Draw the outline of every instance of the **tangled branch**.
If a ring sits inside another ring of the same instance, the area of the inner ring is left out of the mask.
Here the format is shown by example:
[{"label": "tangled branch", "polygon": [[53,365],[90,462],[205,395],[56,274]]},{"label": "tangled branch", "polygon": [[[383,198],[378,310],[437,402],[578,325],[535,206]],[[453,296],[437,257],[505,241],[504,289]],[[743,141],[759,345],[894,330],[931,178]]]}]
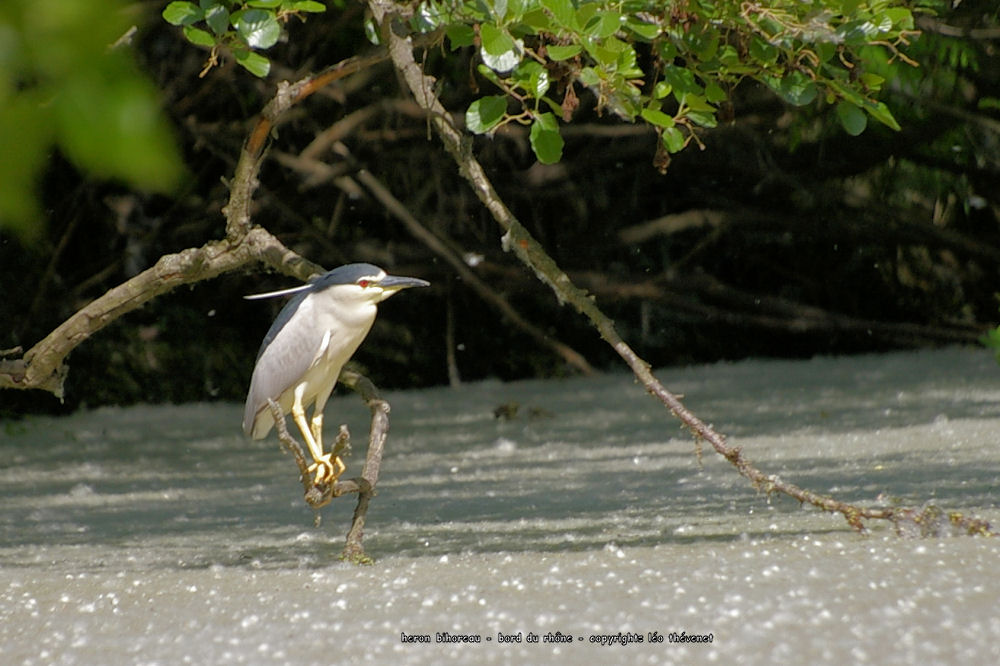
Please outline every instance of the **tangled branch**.
[{"label": "tangled branch", "polygon": [[[332,499],[348,493],[358,493],[358,500],[341,558],[356,564],[370,564],[374,561],[365,552],[363,546],[363,532],[369,504],[374,495],[389,427],[390,404],[382,399],[373,383],[361,374],[344,369],[339,376],[340,383],[354,390],[362,399],[371,411],[371,422],[365,462],[359,477],[338,481],[332,485],[315,482],[309,471],[309,464],[299,443],[290,434],[286,426],[284,410],[273,400],[268,400],[279,440],[283,446],[295,459],[303,486],[305,502],[316,511],[316,525],[320,521],[319,509],[328,504]],[[333,449],[334,455],[350,447],[350,435],[346,425],[341,425]]]}]

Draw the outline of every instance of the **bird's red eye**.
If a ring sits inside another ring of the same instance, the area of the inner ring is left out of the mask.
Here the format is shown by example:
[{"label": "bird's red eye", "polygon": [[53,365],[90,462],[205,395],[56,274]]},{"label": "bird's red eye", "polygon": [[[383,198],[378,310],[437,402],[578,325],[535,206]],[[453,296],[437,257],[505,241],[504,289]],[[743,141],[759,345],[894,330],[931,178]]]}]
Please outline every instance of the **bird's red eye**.
[{"label": "bird's red eye", "polygon": [[363,288],[366,288],[370,283],[370,281],[366,279],[362,279],[357,282],[357,284]]}]

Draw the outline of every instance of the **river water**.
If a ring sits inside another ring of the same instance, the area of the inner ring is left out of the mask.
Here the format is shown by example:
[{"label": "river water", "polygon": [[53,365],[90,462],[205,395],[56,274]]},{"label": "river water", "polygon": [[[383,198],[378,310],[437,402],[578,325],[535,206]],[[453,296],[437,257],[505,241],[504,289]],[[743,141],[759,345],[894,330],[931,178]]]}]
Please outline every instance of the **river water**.
[{"label": "river water", "polygon": [[[985,537],[900,538],[886,525],[872,524],[869,535],[852,533],[844,521],[784,498],[760,495],[708,448],[699,463],[691,437],[626,374],[558,381],[484,382],[449,388],[389,393],[392,424],[377,495],[369,511],[365,545],[376,564],[361,567],[337,560],[355,501],[349,496],[333,501],[315,528],[291,459],[273,439],[251,443],[241,435],[239,404],[115,407],[0,425],[0,664],[133,664],[574,663],[591,658],[613,663],[871,664],[1000,663],[1000,540]],[[730,437],[761,468],[816,491],[865,504],[935,505],[1000,522],[1000,366],[982,349],[945,350],[801,361],[754,361],[664,370],[657,374],[697,414]],[[368,412],[356,397],[344,394],[328,405],[326,423],[348,422],[356,438],[347,476],[357,473],[363,457]],[[513,401],[521,405],[514,419],[497,420],[493,409]]]}]

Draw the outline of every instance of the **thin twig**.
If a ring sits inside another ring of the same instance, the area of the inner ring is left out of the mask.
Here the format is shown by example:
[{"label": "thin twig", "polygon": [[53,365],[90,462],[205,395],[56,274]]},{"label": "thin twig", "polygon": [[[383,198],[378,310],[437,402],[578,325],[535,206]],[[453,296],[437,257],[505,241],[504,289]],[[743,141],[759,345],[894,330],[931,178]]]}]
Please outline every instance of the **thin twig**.
[{"label": "thin twig", "polygon": [[451,247],[423,224],[416,217],[377,177],[358,163],[344,143],[335,140],[333,148],[352,168],[352,179],[345,179],[337,169],[317,159],[306,157],[305,151],[299,156],[278,155],[278,159],[286,166],[313,176],[325,173],[332,180],[348,180],[360,182],[388,212],[401,222],[410,234],[449,264],[462,279],[463,283],[470,288],[486,303],[494,308],[511,323],[532,338],[539,344],[560,357],[563,361],[583,374],[593,374],[593,368],[582,354],[563,342],[554,339],[544,331],[521,315],[508,299],[481,279]]}]

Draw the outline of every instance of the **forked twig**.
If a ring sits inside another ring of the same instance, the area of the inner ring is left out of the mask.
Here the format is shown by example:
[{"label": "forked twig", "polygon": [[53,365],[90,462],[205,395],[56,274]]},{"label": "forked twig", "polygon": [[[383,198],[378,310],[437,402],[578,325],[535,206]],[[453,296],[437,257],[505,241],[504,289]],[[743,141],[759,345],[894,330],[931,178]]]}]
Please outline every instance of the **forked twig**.
[{"label": "forked twig", "polygon": [[[320,520],[319,509],[328,504],[335,498],[348,493],[358,493],[358,500],[341,558],[357,564],[371,564],[374,560],[363,550],[363,534],[367,511],[371,500],[374,496],[389,426],[388,416],[390,409],[389,403],[382,399],[373,383],[361,374],[348,370],[343,370],[339,378],[340,382],[356,392],[370,409],[372,416],[365,462],[360,476],[330,484],[316,482],[309,472],[309,464],[301,445],[288,431],[283,410],[274,400],[269,399],[268,404],[275,422],[275,426],[280,443],[295,459],[303,486],[305,502],[316,511],[316,526]],[[350,447],[350,435],[346,425],[341,425],[333,450],[335,456]]]}]

